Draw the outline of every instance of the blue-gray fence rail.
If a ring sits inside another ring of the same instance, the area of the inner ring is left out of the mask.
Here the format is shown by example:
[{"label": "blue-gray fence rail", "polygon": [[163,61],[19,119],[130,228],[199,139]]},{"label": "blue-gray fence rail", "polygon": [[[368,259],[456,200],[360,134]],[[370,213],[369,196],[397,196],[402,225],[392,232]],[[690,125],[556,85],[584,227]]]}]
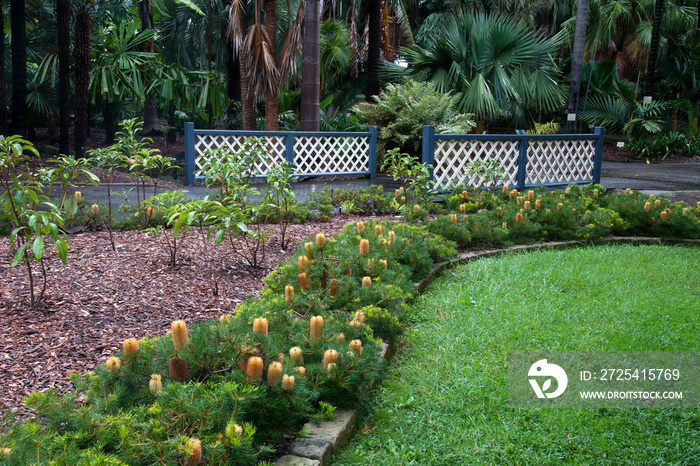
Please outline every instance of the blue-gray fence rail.
[{"label": "blue-gray fence rail", "polygon": [[221,147],[227,147],[235,153],[241,150],[246,138],[264,138],[270,153],[270,158],[254,168],[258,176],[265,177],[270,168],[286,161],[294,164],[295,175],[302,176],[359,175],[370,175],[373,180],[376,174],[377,127],[370,127],[367,132],[282,132],[214,130],[195,129],[193,122],[186,122],[185,127],[185,180],[187,185],[193,185],[196,179],[202,179],[201,169],[207,158],[210,150]]},{"label": "blue-gray fence rail", "polygon": [[467,174],[468,165],[474,161],[485,160],[498,160],[504,172],[502,179],[504,183],[522,190],[527,187],[541,185],[553,187],[568,185],[572,183],[583,184],[600,182],[604,129],[597,126],[592,134],[530,135],[519,129],[514,135],[478,134],[463,135],[451,134],[436,134],[433,126],[423,126],[422,162],[433,166],[432,174],[436,189],[443,190],[455,185],[479,185],[483,180]]}]

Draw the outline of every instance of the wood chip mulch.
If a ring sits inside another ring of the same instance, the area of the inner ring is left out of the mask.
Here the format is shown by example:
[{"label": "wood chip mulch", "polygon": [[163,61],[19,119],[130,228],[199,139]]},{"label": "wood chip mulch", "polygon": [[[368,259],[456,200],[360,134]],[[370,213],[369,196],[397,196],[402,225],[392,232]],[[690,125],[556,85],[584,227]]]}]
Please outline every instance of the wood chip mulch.
[{"label": "wood chip mulch", "polygon": [[[124,338],[164,335],[173,320],[182,319],[188,322],[202,321],[235,312],[236,306],[250,296],[258,296],[262,286],[262,278],[282,259],[292,254],[296,244],[322,231],[328,234],[338,231],[353,218],[337,215],[328,222],[289,226],[287,233],[291,246],[285,251],[281,250],[277,227],[272,227],[264,268],[260,270],[247,266],[234,250],[234,245],[223,242],[219,245],[207,244],[193,231],[189,231],[175,269],[168,265],[168,255],[157,238],[137,231],[115,233],[116,252],[112,252],[107,231],[72,235],[67,264],[63,265],[53,253],[47,262],[48,284],[43,303],[36,309],[28,308],[28,279],[24,265],[11,268],[7,260],[0,261],[0,410],[8,409],[24,417],[32,415],[30,410],[22,405],[23,398],[32,392],[55,388],[62,392],[70,387],[69,374],[94,368],[120,349]],[[8,237],[0,237],[0,252],[5,260],[9,252]]]}]

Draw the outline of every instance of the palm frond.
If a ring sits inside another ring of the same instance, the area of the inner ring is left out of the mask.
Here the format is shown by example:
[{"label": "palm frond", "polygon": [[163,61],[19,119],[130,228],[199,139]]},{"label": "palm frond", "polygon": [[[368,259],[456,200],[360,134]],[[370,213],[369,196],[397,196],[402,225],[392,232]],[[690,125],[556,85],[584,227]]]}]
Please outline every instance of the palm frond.
[{"label": "palm frond", "polygon": [[281,81],[286,81],[288,78],[296,73],[297,55],[301,51],[302,43],[302,37],[301,33],[303,28],[304,10],[304,2],[300,0],[298,11],[293,25],[285,31],[284,41],[278,59],[278,69]]},{"label": "palm frond", "polygon": [[271,52],[269,38],[266,30],[263,24],[254,24],[250,27],[243,44],[244,49],[248,51],[249,77],[253,90],[256,95],[262,95],[266,89],[272,89],[275,82],[277,82],[279,74],[274,57]]}]

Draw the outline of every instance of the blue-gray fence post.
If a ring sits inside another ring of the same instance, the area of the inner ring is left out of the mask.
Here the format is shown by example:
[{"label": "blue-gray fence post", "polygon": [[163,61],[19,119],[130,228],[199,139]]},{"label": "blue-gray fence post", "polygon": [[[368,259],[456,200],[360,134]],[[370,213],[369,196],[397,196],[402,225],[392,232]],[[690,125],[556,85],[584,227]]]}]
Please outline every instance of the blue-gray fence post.
[{"label": "blue-gray fence post", "polygon": [[369,165],[370,177],[373,182],[376,177],[376,163],[377,141],[377,126],[371,126],[368,128],[369,134]]},{"label": "blue-gray fence post", "polygon": [[286,161],[290,167],[294,167],[294,135],[290,133],[285,136],[285,157]]},{"label": "blue-gray fence post", "polygon": [[604,127],[595,127],[594,134],[598,136],[595,147],[594,167],[593,172],[593,180],[596,184],[600,183],[601,172],[602,166],[603,146],[604,140]]},{"label": "blue-gray fence post", "polygon": [[185,122],[184,126],[185,146],[185,183],[188,187],[194,185],[195,181],[195,157],[194,122]]},{"label": "blue-gray fence post", "polygon": [[[422,142],[422,163],[428,165],[434,166],[434,155],[435,133],[435,127],[432,125],[423,125]],[[434,178],[434,169],[430,168],[430,179],[433,180]]]},{"label": "blue-gray fence post", "polygon": [[527,172],[527,156],[528,142],[526,130],[516,130],[516,135],[519,135],[518,154],[517,190],[523,191],[525,187]]}]

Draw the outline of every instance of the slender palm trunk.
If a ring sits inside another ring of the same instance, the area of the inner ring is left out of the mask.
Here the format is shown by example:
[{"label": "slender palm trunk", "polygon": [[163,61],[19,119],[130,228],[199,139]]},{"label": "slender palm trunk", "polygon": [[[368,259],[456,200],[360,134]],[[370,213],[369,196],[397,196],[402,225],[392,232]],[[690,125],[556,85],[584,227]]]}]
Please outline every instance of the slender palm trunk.
[{"label": "slender palm trunk", "polygon": [[[7,100],[6,87],[5,60],[5,42],[3,39],[0,43],[0,134],[6,134],[7,130],[7,121],[6,98]],[[4,24],[4,1],[0,0],[0,24]]]},{"label": "slender palm trunk", "polygon": [[573,49],[571,77],[570,92],[570,97],[568,107],[568,115],[566,129],[567,133],[572,134],[577,132],[577,118],[580,96],[581,79],[585,42],[585,37],[587,20],[588,0],[579,0],[577,9],[575,29]]},{"label": "slender palm trunk", "polygon": [[[279,83],[277,78],[270,77],[266,87],[266,130],[271,131],[279,131],[279,110],[278,91]],[[276,0],[264,0],[265,16],[265,26],[270,42],[270,52],[275,61],[277,57],[276,42],[276,18],[277,4]]]},{"label": "slender palm trunk", "polygon": [[56,0],[56,10],[58,34],[59,76],[58,92],[59,106],[59,153],[64,154],[68,154],[70,150],[70,139],[69,135],[70,127],[70,28],[72,16],[72,11],[70,0]]},{"label": "slender palm trunk", "polygon": [[645,94],[644,92],[645,101],[653,99],[653,95],[656,78],[656,68],[660,37],[661,21],[663,16],[665,1],[663,0],[656,0],[651,41],[646,73]]},{"label": "slender palm trunk", "polygon": [[367,71],[367,77],[365,93],[365,99],[369,101],[373,101],[372,96],[378,95],[380,91],[379,71],[380,51],[382,43],[381,18],[382,20],[381,0],[369,0],[369,17],[368,46]]},{"label": "slender palm trunk", "polygon": [[[155,99],[151,96],[145,96],[144,111],[144,131],[152,128],[158,124],[158,113]],[[149,0],[141,0],[139,3],[142,26],[144,30],[153,28],[153,13],[152,6]],[[153,38],[152,38],[143,44],[143,52],[153,53],[155,51]],[[148,87],[149,83],[152,78],[150,73],[146,72],[144,79],[144,86]]]},{"label": "slender palm trunk", "polygon": [[320,0],[305,0],[303,30],[301,109],[300,125],[302,131],[319,131],[320,125],[320,14],[321,7]]},{"label": "slender palm trunk", "polygon": [[[244,54],[239,53],[240,76],[241,90],[242,118],[242,122],[243,130],[256,130],[255,107],[255,98],[251,84],[248,78],[249,70],[248,62]],[[240,15],[240,25],[241,31],[247,31],[248,19],[247,11],[243,8]]]},{"label": "slender palm trunk", "polygon": [[83,5],[76,15],[74,38],[75,43],[74,52],[75,90],[75,125],[74,136],[76,157],[85,157],[85,145],[87,137],[89,124],[89,93],[88,89],[90,77],[90,48],[91,18],[89,10],[90,5]]},{"label": "slender palm trunk", "polygon": [[26,42],[26,17],[25,2],[21,0],[11,0],[10,5],[11,5],[12,69],[13,94],[12,99],[12,125],[11,132],[22,135],[26,135],[27,129],[27,123],[26,114],[27,110],[26,99],[27,94],[26,87],[26,81],[27,77],[26,70],[27,59]]}]

